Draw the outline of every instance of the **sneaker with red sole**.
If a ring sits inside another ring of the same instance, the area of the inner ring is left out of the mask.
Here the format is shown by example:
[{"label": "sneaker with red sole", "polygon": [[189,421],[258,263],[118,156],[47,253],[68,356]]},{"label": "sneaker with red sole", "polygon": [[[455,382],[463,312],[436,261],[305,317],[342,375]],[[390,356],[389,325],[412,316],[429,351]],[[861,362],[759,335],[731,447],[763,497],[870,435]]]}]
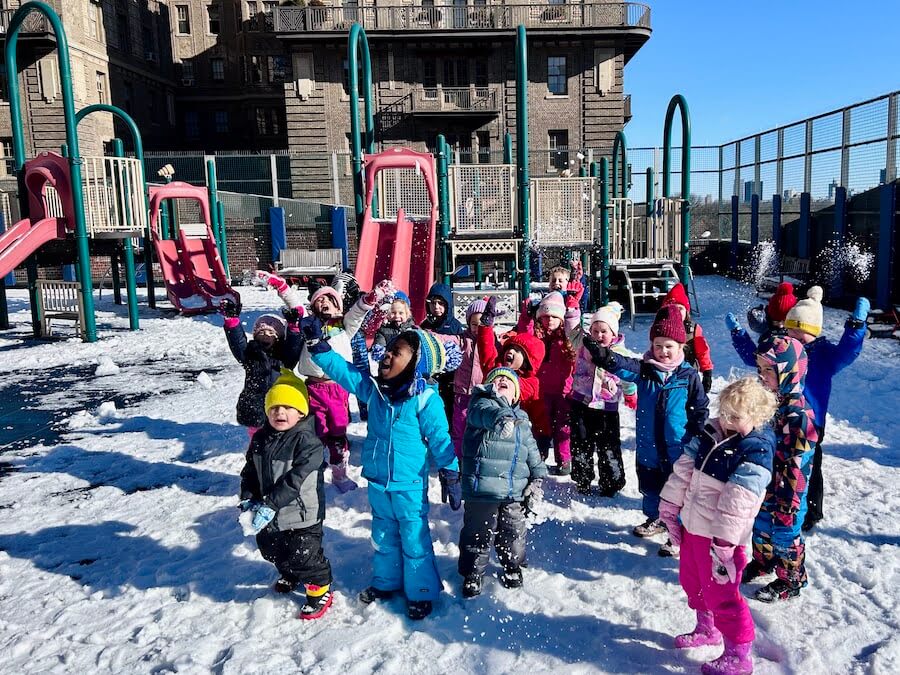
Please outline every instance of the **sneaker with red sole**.
[{"label": "sneaker with red sole", "polygon": [[301,608],[299,614],[299,618],[305,620],[312,620],[321,618],[331,605],[333,600],[333,595],[331,591],[327,590],[323,593],[314,595],[310,595],[310,591],[317,592],[320,587],[307,586],[307,591],[306,602]]}]

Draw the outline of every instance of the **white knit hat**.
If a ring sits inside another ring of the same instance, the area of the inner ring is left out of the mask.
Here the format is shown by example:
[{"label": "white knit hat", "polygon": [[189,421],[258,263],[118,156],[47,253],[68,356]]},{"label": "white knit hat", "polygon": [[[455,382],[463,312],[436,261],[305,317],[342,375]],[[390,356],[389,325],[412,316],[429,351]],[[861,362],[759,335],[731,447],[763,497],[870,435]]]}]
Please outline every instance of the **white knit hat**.
[{"label": "white knit hat", "polygon": [[617,335],[619,334],[619,322],[624,310],[620,303],[613,301],[599,309],[591,318],[591,324],[598,322],[602,322],[608,325],[610,330]]},{"label": "white knit hat", "polygon": [[813,286],[808,290],[806,299],[801,300],[788,311],[784,324],[785,329],[797,329],[816,337],[821,333],[823,325],[823,308],[821,303],[823,296],[823,289],[819,286]]}]

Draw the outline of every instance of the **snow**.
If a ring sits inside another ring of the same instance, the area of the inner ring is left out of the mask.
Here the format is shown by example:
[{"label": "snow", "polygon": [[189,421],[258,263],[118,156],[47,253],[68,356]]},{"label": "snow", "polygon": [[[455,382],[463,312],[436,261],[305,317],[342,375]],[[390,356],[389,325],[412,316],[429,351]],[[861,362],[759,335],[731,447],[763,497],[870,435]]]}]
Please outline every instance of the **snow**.
[{"label": "snow", "polygon": [[[634,414],[622,413],[628,485],[614,501],[577,495],[569,478],[548,478],[545,501],[531,527],[524,590],[506,590],[491,576],[481,597],[463,601],[456,566],[462,514],[442,504],[436,478],[430,484],[432,535],[446,590],[430,618],[415,624],[404,616],[402,600],[365,607],[354,598],[367,584],[371,565],[370,515],[357,455],[365,425],[351,424],[353,477],[361,489],[341,495],[328,483],[324,546],[334,568],[336,596],[332,609],[318,622],[297,621],[299,598],[276,597],[269,588],[276,575],[238,523],[237,490],[248,434],[234,422],[234,405],[242,384],[242,371],[228,352],[219,317],[170,317],[141,305],[141,331],[129,333],[126,308],[98,301],[98,343],[29,341],[27,296],[21,291],[8,291],[13,330],[0,334],[0,384],[4,437],[21,439],[0,449],[0,656],[3,672],[366,673],[379,669],[388,673],[695,672],[700,662],[717,655],[716,647],[680,652],[670,647],[673,636],[692,627],[692,613],[677,582],[677,562],[656,556],[657,543],[634,539],[629,530],[641,519],[634,467]],[[900,489],[900,422],[895,411],[900,387],[900,343],[892,339],[868,340],[859,361],[836,378],[826,437],[826,520],[806,539],[810,584],[796,601],[770,606],[749,600],[759,631],[754,651],[757,673],[894,673],[900,671]],[[730,310],[740,316],[756,300],[750,287],[716,277],[697,278],[703,325],[716,362],[715,392],[730,378],[747,372],[731,348],[722,318]],[[280,303],[273,291],[241,287],[245,327]],[[650,317],[641,316],[634,334],[622,323],[631,349],[643,347]],[[846,312],[827,309],[825,332],[838,338]],[[103,363],[119,369],[99,378]]]}]

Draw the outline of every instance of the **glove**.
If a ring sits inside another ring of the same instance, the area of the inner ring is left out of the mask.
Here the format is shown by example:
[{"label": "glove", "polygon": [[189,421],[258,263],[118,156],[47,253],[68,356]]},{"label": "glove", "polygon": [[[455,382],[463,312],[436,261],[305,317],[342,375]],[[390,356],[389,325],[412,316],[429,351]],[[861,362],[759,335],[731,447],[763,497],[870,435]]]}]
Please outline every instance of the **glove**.
[{"label": "glove", "polygon": [[238,507],[241,512],[256,511],[261,505],[261,503],[255,500],[249,499],[244,499],[239,502]]},{"label": "glove", "polygon": [[373,344],[370,351],[371,359],[376,362],[381,362],[386,354],[386,346],[378,344]]},{"label": "glove", "polygon": [[281,312],[285,320],[289,324],[298,324],[304,315],[304,310],[302,306],[298,306],[289,308],[288,307],[282,308]]},{"label": "glove", "polygon": [[461,507],[462,501],[462,496],[459,472],[448,469],[440,469],[438,473],[441,486],[441,495],[442,503],[449,503],[452,510],[457,511]]},{"label": "glove", "polygon": [[863,324],[865,323],[871,307],[868,299],[864,297],[860,297],[857,301],[853,312],[851,318]]},{"label": "glove", "polygon": [[712,578],[719,584],[734,583],[736,579],[736,569],[734,558],[735,546],[728,544],[719,544],[714,541],[710,550],[712,561]]},{"label": "glove", "polygon": [[253,274],[251,278],[251,285],[261,287],[265,287],[269,284],[269,280],[273,275],[270,273],[263,270],[256,270]]},{"label": "glove", "polygon": [[528,483],[523,493],[523,504],[526,515],[536,513],[535,507],[543,500],[542,479],[534,479]]},{"label": "glove", "polygon": [[281,295],[285,293],[289,289],[289,285],[286,280],[274,274],[269,274],[265,284],[272,288]]},{"label": "glove", "polygon": [[485,308],[481,315],[480,325],[485,326],[492,327],[497,316],[499,316],[496,306],[496,297],[492,296],[487,299]]},{"label": "glove", "polygon": [[734,314],[729,312],[725,317],[725,322],[726,326],[730,332],[734,332],[740,330],[741,326]]},{"label": "glove", "polygon": [[636,392],[635,394],[628,394],[624,395],[624,401],[626,406],[632,410],[637,410],[638,400]]},{"label": "glove", "polygon": [[255,514],[252,521],[251,526],[256,533],[259,532],[269,525],[269,524],[274,518],[276,512],[268,506],[260,505],[256,510]]},{"label": "glove", "polygon": [[584,293],[584,286],[578,281],[570,281],[566,290],[566,308],[578,308],[582,297]]},{"label": "glove", "polygon": [[499,421],[499,437],[505,439],[509,439],[513,437],[515,432],[515,420],[512,418],[504,418]]},{"label": "glove", "polygon": [[311,354],[323,353],[331,349],[328,339],[324,337],[323,325],[321,321],[318,317],[312,315],[303,319],[300,326],[307,348]]},{"label": "glove", "polygon": [[679,520],[681,508],[665,500],[661,500],[659,507],[659,517],[666,526],[669,538],[673,545],[677,546],[681,546],[683,528]]},{"label": "glove", "polygon": [[612,369],[611,360],[611,351],[607,348],[602,346],[595,340],[588,335],[583,336],[583,344],[591,356],[591,359],[595,366],[608,370]]},{"label": "glove", "polygon": [[241,311],[241,305],[229,299],[223,299],[219,304],[219,313],[226,318],[239,318]]},{"label": "glove", "polygon": [[364,300],[365,304],[372,307],[381,305],[385,299],[393,296],[396,290],[390,280],[383,280],[377,284],[375,288],[364,296]]},{"label": "glove", "polygon": [[708,394],[711,389],[712,383],[712,371],[702,371],[702,385],[704,392]]},{"label": "glove", "polygon": [[747,311],[747,319],[750,329],[757,334],[762,334],[767,332],[770,328],[770,324],[765,306],[760,305]]},{"label": "glove", "polygon": [[446,361],[443,372],[447,373],[452,372],[458,369],[462,363],[463,359],[463,355],[457,343],[448,341],[443,343],[445,349]]}]

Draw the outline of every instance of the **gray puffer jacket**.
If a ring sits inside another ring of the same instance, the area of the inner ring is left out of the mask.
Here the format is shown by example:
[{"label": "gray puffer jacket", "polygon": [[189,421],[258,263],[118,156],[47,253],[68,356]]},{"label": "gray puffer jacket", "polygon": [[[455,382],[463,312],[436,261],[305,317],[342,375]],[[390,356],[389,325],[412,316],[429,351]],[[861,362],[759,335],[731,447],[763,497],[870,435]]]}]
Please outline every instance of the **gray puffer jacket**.
[{"label": "gray puffer jacket", "polygon": [[532,431],[528,416],[517,404],[513,406],[504,398],[495,393],[492,385],[480,385],[473,388],[467,416],[467,423],[464,435],[461,477],[463,499],[478,501],[522,501],[524,490],[531,480],[545,477],[548,471],[540,456]]},{"label": "gray puffer jacket", "polygon": [[253,436],[246,457],[246,464],[241,473],[241,499],[252,499],[263,503],[276,511],[276,517],[269,526],[281,531],[306,528],[323,521],[325,512],[324,475],[324,447],[315,433],[314,417],[307,416],[291,429],[283,432],[276,431],[267,423]]}]

